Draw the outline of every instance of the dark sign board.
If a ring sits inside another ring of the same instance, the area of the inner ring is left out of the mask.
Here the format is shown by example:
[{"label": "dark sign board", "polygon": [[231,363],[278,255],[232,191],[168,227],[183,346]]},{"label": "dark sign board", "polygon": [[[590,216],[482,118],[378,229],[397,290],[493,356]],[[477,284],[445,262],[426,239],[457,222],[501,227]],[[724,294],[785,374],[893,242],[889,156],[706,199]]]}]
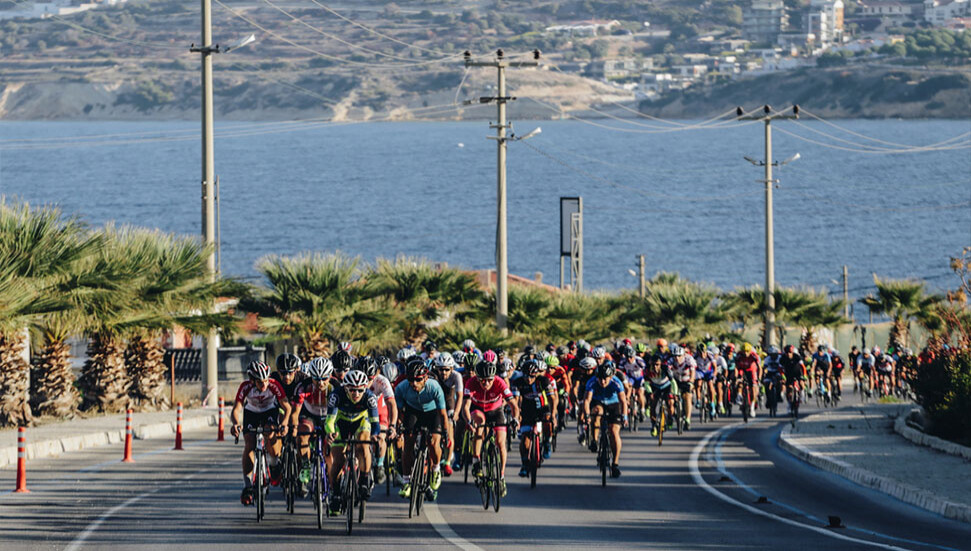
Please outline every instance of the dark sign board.
[{"label": "dark sign board", "polygon": [[560,234],[561,250],[561,256],[567,256],[571,255],[571,244],[573,236],[572,233],[572,214],[582,212],[582,199],[579,197],[560,197],[560,216],[561,230]]}]

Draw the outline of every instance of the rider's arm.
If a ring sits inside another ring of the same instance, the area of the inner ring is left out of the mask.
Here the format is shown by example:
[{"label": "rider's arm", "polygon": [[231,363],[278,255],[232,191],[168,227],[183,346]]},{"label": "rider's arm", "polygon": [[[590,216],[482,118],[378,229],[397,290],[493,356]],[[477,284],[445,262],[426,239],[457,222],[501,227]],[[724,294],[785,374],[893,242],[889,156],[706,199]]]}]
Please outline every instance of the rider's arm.
[{"label": "rider's arm", "polygon": [[336,421],[338,410],[338,394],[339,390],[335,389],[329,397],[326,418],[324,424],[324,429],[327,434],[332,434],[336,432]]},{"label": "rider's arm", "polygon": [[247,380],[239,385],[233,409],[231,415],[231,420],[234,426],[242,424],[245,395],[250,384]]},{"label": "rider's arm", "polygon": [[295,392],[294,396],[295,402],[292,406],[291,425],[295,427],[299,424],[299,414],[302,409],[304,400],[304,396],[299,393],[300,392]]},{"label": "rider's arm", "polygon": [[375,438],[381,433],[381,427],[377,403],[377,399],[372,393],[368,398],[367,404],[368,406],[368,416],[371,427],[371,436]]},{"label": "rider's arm", "polygon": [[389,428],[397,426],[398,414],[397,402],[394,395],[385,399],[385,403],[388,410]]},{"label": "rider's arm", "polygon": [[585,418],[589,417],[590,409],[590,405],[592,400],[593,394],[593,390],[587,390],[586,393],[583,405],[583,413]]},{"label": "rider's arm", "polygon": [[508,397],[505,402],[510,405],[511,409],[511,414],[514,419],[519,419],[520,414],[520,410],[518,400],[512,397]]},{"label": "rider's arm", "polygon": [[628,413],[628,401],[626,392],[620,391],[618,393],[621,406],[621,412],[624,419],[626,420]]}]

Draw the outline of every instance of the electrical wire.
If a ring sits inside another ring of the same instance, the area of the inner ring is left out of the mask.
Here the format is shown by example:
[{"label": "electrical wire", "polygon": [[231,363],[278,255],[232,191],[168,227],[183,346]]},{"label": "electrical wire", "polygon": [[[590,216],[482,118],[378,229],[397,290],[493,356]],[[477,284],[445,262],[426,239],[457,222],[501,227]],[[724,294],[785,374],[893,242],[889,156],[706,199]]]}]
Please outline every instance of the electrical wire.
[{"label": "electrical wire", "polygon": [[915,146],[907,144],[901,144],[870,137],[838,125],[819,116],[801,107],[800,114],[804,114],[822,123],[851,135],[878,143],[904,149],[927,147],[946,144],[971,135],[971,132],[967,132],[949,139],[930,146]]},{"label": "electrical wire", "polygon": [[873,151],[884,152],[906,152],[929,151],[950,148],[944,144],[949,144],[959,139],[971,136],[971,131],[936,144],[932,144],[927,146],[917,146],[906,149],[894,148],[888,148],[880,146],[873,146],[866,144],[860,144],[854,141],[843,139],[815,128],[794,120],[792,122],[800,127],[812,132],[842,143],[869,149]]},{"label": "electrical wire", "polygon": [[407,47],[443,56],[450,56],[447,52],[439,50],[425,48],[412,44],[407,43],[389,35],[380,32],[361,23],[355,21],[343,15],[330,7],[315,0],[309,0],[315,5],[337,17],[374,35]]},{"label": "electrical wire", "polygon": [[792,132],[778,126],[775,130],[805,142],[831,149],[866,154],[892,154],[911,153],[933,151],[943,151],[967,149],[971,148],[971,143],[966,145],[962,144],[957,146],[928,149],[898,150],[892,150],[886,151],[867,149],[851,148],[830,144],[809,138]]}]

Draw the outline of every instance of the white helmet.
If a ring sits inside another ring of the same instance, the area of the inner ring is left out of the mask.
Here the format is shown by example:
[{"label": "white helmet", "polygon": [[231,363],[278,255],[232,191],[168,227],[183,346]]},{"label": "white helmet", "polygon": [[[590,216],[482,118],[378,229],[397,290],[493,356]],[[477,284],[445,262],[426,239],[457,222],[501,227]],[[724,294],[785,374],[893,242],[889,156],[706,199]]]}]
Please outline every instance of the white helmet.
[{"label": "white helmet", "polygon": [[455,369],[455,362],[453,356],[450,354],[446,353],[444,354],[440,354],[435,357],[433,361],[436,368],[444,368]]},{"label": "white helmet", "polygon": [[409,346],[404,348],[400,349],[397,354],[397,359],[402,362],[406,360],[411,357],[416,355],[415,349]]},{"label": "white helmet", "polygon": [[363,388],[367,386],[368,382],[368,377],[364,372],[357,370],[351,370],[345,374],[343,381],[343,386],[353,388]]},{"label": "white helmet", "polygon": [[328,358],[318,357],[305,364],[304,373],[313,380],[325,380],[330,378],[334,370],[332,362]]}]

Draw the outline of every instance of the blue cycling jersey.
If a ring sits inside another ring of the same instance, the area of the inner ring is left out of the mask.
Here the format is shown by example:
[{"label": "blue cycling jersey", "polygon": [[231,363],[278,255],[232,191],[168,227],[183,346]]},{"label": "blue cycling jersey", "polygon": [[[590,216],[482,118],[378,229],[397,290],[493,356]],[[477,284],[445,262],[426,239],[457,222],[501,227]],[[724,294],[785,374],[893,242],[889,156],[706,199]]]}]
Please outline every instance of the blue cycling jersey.
[{"label": "blue cycling jersey", "polygon": [[415,391],[411,386],[408,380],[402,381],[395,389],[395,399],[398,404],[405,404],[409,408],[426,412],[446,409],[445,395],[441,387],[438,382],[432,379],[428,379],[420,393]]},{"label": "blue cycling jersey", "polygon": [[624,385],[615,375],[606,386],[600,385],[600,380],[596,377],[591,377],[587,383],[586,390],[588,393],[592,392],[592,402],[608,405],[620,402],[620,394],[624,392]]}]

